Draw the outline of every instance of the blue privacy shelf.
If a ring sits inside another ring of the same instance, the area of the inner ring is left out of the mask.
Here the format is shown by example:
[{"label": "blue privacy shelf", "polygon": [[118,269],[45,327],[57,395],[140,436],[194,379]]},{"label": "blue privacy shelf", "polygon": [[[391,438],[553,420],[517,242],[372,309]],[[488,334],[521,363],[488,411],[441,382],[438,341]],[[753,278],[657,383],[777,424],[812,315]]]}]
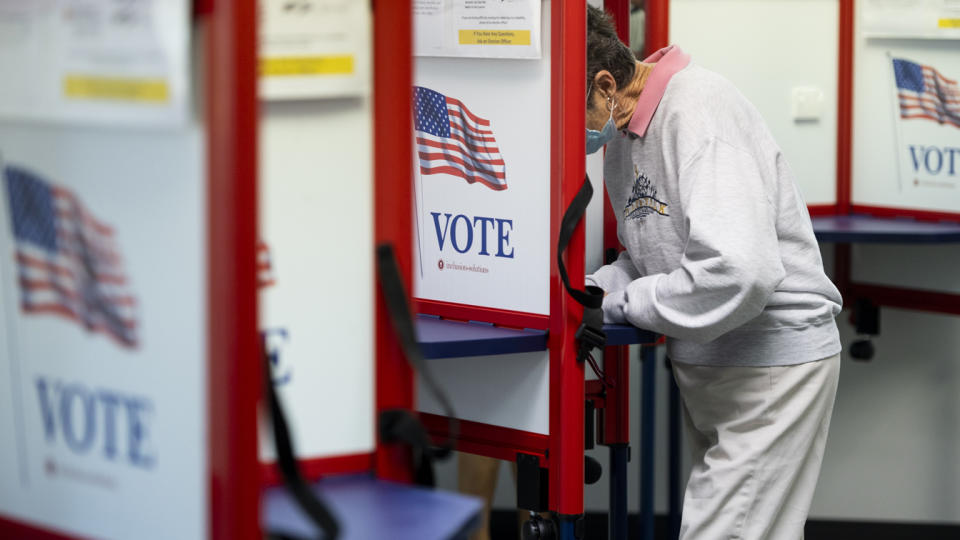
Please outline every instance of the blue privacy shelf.
[{"label": "blue privacy shelf", "polygon": [[451,321],[434,316],[421,314],[417,316],[416,327],[419,342],[425,357],[431,359],[505,354],[543,351],[547,349],[547,330],[516,329],[497,327],[487,323]]},{"label": "blue privacy shelf", "polygon": [[[340,540],[390,539],[395,540],[441,540],[464,539],[479,526],[482,507],[480,499],[463,495],[378,480],[366,474],[326,478],[314,484],[314,489],[328,505],[340,524],[341,529]],[[318,538],[318,531],[283,487],[266,489],[262,499],[261,522],[265,533],[296,538]]]},{"label": "blue privacy shelf", "polygon": [[919,221],[907,218],[879,218],[863,215],[846,215],[842,216],[818,217],[812,219],[813,226],[817,239],[823,242],[852,243],[908,243],[915,244],[960,242],[960,224],[955,223]]},{"label": "blue privacy shelf", "polygon": [[[542,351],[547,350],[548,332],[544,330],[516,329],[497,327],[488,323],[452,321],[429,315],[418,315],[416,322],[418,340],[425,357],[431,359],[520,353]],[[656,342],[657,334],[626,325],[604,325],[609,346]]]}]

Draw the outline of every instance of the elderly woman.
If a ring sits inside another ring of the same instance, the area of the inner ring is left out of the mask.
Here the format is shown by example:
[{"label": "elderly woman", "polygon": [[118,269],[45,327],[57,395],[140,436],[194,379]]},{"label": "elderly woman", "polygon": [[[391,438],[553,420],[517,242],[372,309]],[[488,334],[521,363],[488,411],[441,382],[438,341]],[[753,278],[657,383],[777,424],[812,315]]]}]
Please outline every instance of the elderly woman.
[{"label": "elderly woman", "polygon": [[617,214],[619,239],[626,249],[614,263],[601,268],[586,281],[606,290],[603,308],[605,322],[627,323],[668,335],[667,349],[683,400],[693,466],[686,488],[680,537],[686,539],[800,539],[818,477],[838,381],[841,347],[835,320],[843,300],[825,274],[807,211],[785,158],[757,110],[725,78],[696,65],[677,45],[664,48],[640,63],[617,37],[610,20],[602,10],[588,9],[587,111],[587,152],[594,152],[605,144],[604,177],[610,201]]}]

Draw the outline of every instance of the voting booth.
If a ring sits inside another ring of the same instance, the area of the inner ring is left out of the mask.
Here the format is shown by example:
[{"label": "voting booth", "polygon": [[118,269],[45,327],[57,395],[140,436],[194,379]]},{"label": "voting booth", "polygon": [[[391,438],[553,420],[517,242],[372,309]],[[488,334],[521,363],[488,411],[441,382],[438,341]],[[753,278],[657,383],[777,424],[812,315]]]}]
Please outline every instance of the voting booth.
[{"label": "voting booth", "polygon": [[244,127],[255,123],[254,71],[241,69],[252,56],[252,2],[206,4],[175,0],[137,3],[89,2],[82,4],[7,2],[0,5],[0,64],[6,74],[0,95],[0,200],[0,325],[2,389],[0,460],[0,537],[254,538],[259,491],[253,422],[260,388],[254,273],[256,135]]},{"label": "voting booth", "polygon": [[[583,476],[584,364],[576,362],[574,337],[580,311],[563,289],[555,265],[560,216],[584,180],[584,84],[585,2],[584,1],[516,2],[511,15],[490,7],[491,21],[502,15],[506,27],[491,26],[489,41],[471,43],[489,21],[469,18],[452,7],[418,13],[415,18],[414,123],[407,137],[414,149],[415,206],[414,213],[415,293],[419,312],[434,320],[421,320],[421,337],[429,347],[461,330],[500,329],[520,339],[531,336],[535,343],[526,348],[484,352],[484,347],[466,346],[435,355],[430,367],[451,396],[459,420],[458,449],[516,462],[519,454],[531,457],[535,491],[549,491],[549,501],[535,501],[537,508],[575,517],[582,513]],[[451,435],[438,403],[419,394],[418,405],[427,426],[441,440]],[[574,236],[566,257],[573,285],[583,287],[583,233]],[[431,323],[445,324],[432,333]]]},{"label": "voting booth", "polygon": [[[585,172],[585,0],[551,0],[493,5],[469,12],[455,6],[421,6],[415,13],[414,125],[409,136],[414,152],[414,280],[420,340],[434,375],[450,395],[458,422],[453,429],[440,403],[421,392],[416,403],[425,424],[438,442],[453,437],[459,451],[516,462],[518,505],[524,509],[557,513],[560,538],[572,538],[582,526],[585,447],[597,442],[612,446],[611,497],[623,502],[611,518],[626,535],[626,371],[607,375],[623,383],[616,390],[585,382],[586,357],[578,354],[585,339],[583,308],[566,290],[561,275],[561,260],[573,289],[583,289],[584,239],[580,215],[566,213],[583,189]],[[608,343],[639,343],[657,338],[636,328],[605,328]],[[603,428],[594,424],[594,405],[609,412]],[[567,245],[557,245],[566,226],[572,234]]]}]

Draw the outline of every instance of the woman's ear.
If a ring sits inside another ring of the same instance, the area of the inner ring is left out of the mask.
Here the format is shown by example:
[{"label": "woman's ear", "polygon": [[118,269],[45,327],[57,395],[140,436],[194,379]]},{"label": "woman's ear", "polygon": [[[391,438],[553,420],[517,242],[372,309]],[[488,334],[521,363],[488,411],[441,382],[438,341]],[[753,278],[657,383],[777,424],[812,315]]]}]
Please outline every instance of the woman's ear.
[{"label": "woman's ear", "polygon": [[606,102],[608,98],[612,98],[618,90],[616,80],[608,70],[600,70],[594,77],[593,85],[595,95],[600,98],[601,101]]}]

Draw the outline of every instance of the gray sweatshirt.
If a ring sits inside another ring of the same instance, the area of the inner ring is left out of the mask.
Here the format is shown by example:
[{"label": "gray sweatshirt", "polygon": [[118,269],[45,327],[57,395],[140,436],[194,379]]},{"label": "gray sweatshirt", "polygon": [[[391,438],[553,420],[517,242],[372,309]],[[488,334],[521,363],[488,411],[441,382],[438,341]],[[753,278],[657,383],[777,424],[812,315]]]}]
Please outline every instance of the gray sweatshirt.
[{"label": "gray sweatshirt", "polygon": [[608,293],[603,306],[605,322],[626,322],[668,336],[668,354],[676,362],[717,366],[765,366],[798,364],[831,357],[842,350],[835,319],[841,308],[841,295],[825,274],[807,210],[782,153],[758,112],[727,79],[690,63],[688,56],[675,46],[664,49],[646,60],[657,63],[645,86],[628,130],[617,135],[606,147],[604,174],[610,201],[618,216],[618,237],[627,250],[612,264],[587,277],[587,283],[601,287]]}]

